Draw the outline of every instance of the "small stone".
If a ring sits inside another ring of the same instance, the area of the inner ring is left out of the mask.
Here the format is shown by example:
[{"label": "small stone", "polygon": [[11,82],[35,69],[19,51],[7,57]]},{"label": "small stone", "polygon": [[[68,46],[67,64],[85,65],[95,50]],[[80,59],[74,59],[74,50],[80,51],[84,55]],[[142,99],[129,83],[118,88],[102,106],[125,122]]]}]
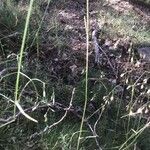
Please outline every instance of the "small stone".
[{"label": "small stone", "polygon": [[142,47],[144,48],[139,48],[137,49],[141,59],[143,59],[145,61],[150,62],[150,47]]}]

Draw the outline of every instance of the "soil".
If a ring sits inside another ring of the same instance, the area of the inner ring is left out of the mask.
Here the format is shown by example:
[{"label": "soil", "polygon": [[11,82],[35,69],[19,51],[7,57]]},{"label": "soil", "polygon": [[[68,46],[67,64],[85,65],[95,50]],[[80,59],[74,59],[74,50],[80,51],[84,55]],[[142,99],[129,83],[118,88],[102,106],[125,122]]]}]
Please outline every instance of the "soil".
[{"label": "soil", "polygon": [[[45,50],[41,52],[45,54],[44,55],[43,59],[46,63],[44,69],[49,73],[50,77],[54,76],[56,82],[62,80],[64,84],[74,85],[81,80],[81,78],[85,72],[86,44],[85,23],[84,18],[86,14],[86,7],[85,3],[78,1],[68,0],[64,3],[60,3],[54,6],[50,6],[45,18],[46,30],[42,33],[45,41],[40,48]],[[103,38],[99,38],[100,46],[105,50],[110,62],[115,69],[116,75],[112,70],[112,68],[105,55],[102,55],[102,62],[99,64],[95,64],[94,60],[95,58],[93,42],[91,37],[90,37],[89,54],[89,70],[93,69],[104,71],[108,80],[113,84],[117,84],[122,85],[126,83],[126,77],[128,76],[131,78],[128,80],[136,82],[141,75],[145,72],[149,72],[149,62],[142,62],[142,58],[138,57],[133,58],[132,55],[134,52],[130,53],[129,51],[132,46],[132,38],[130,37],[119,36],[114,38],[108,34],[104,31],[107,36]],[[138,4],[133,4],[125,0],[108,0],[104,2],[90,1],[90,34],[91,36],[93,30],[98,26],[101,28],[109,26],[109,24],[105,18],[99,22],[98,16],[100,11],[104,11],[99,9],[103,7],[107,10],[116,11],[119,15],[123,16],[130,12],[136,14],[141,22],[139,22],[143,25],[149,25],[150,17],[150,9],[143,6],[139,6]],[[64,47],[60,46],[55,47],[52,43],[57,41],[50,42],[46,39],[49,39],[49,35],[53,31],[48,28],[50,24],[53,16],[59,26],[57,28],[61,28],[60,35],[57,36],[63,36],[66,43],[68,45]],[[148,73],[141,78],[140,77],[141,82],[146,78],[150,78],[150,74]],[[51,7],[53,8],[53,12],[55,12],[55,16],[50,15],[52,14]],[[42,9],[45,10],[45,6],[43,4]],[[122,76],[123,72],[127,75]]]},{"label": "soil", "polygon": [[[56,14],[56,18],[60,25],[66,33],[70,33],[68,38],[66,34],[68,44],[69,46],[69,53],[81,53],[85,54],[86,48],[86,40],[85,27],[85,23],[84,19],[86,11],[85,8],[86,7],[85,3],[79,1],[67,0],[68,1],[64,3],[66,4],[58,4],[55,8],[57,13]],[[121,15],[123,15],[129,12],[134,12],[138,16],[141,21],[141,22],[145,22],[145,24],[149,24],[150,18],[150,9],[143,6],[139,6],[138,4],[132,4],[126,0],[108,0],[104,3],[102,3],[103,6],[109,9],[110,7],[115,10]],[[100,25],[105,26],[106,23],[107,25],[107,20],[105,21],[102,20],[101,23],[97,22],[97,14],[98,16],[100,6],[100,2],[92,1],[90,1],[90,33],[92,32],[93,26],[97,23]],[[90,53],[94,52],[93,51],[93,48],[92,41],[90,41]],[[46,18],[49,19],[48,15]]]},{"label": "soil", "polygon": [[[57,63],[53,66],[57,75],[62,73],[59,72],[67,72],[61,76],[65,79],[64,81],[68,84],[76,84],[76,82],[80,80],[80,77],[83,72],[85,66],[86,44],[85,23],[84,19],[86,11],[85,8],[86,7],[84,3],[77,1],[68,0],[62,7],[62,4],[56,6],[57,13],[56,16],[59,23],[63,28],[65,32],[67,38],[67,42],[69,46],[67,50],[63,52],[60,56],[55,56],[55,61],[57,57]],[[100,38],[99,41],[101,42],[100,46],[107,47],[106,52],[112,64],[116,70],[118,76],[114,75],[110,66],[104,55],[103,63],[99,65],[95,65],[94,58],[94,47],[92,42],[92,38],[90,38],[89,61],[89,68],[95,68],[100,69],[105,71],[107,75],[106,76],[111,81],[121,85],[125,83],[126,78],[119,76],[124,72],[129,72],[131,80],[136,81],[141,74],[143,74],[143,71],[149,71],[149,62],[144,64],[141,62],[136,64],[137,58],[136,61],[131,59],[128,51],[132,43],[132,39],[129,37],[124,37],[115,39],[111,39],[111,36],[103,39]],[[149,25],[150,21],[150,9],[140,5],[131,3],[125,0],[107,0],[106,2],[101,4],[106,9],[110,9],[117,11],[119,15],[124,15],[130,12],[136,14],[143,25]],[[100,2],[92,1],[90,3],[90,35],[96,26],[103,27],[108,25],[107,20],[103,20],[99,23],[98,19],[97,19],[100,7]],[[142,78],[150,78],[150,74],[148,73]],[[137,61],[141,61],[140,59]],[[66,62],[67,59],[67,64]]]}]

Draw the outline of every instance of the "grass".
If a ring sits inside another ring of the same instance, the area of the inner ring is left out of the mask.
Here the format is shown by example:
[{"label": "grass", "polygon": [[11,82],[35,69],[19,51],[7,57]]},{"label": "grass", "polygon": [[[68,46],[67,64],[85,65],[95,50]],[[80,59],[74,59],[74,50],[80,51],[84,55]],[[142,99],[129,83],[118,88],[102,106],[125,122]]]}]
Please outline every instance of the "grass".
[{"label": "grass", "polygon": [[89,61],[89,0],[87,0],[86,3],[86,18],[85,22],[86,36],[86,63],[85,78],[85,100],[83,109],[83,113],[80,127],[80,131],[77,144],[77,150],[79,150],[80,145],[80,141],[82,134],[83,126],[85,118],[86,111],[88,99],[88,77]]},{"label": "grass", "polygon": [[[147,92],[150,86],[144,82],[149,76],[149,71],[136,73],[137,71],[132,70],[122,72],[121,83],[117,86],[110,81],[110,71],[105,68],[101,68],[91,67],[89,55],[89,7],[89,1],[87,0],[87,14],[85,23],[86,31],[86,41],[87,45],[86,58],[83,58],[82,54],[72,55],[69,50],[69,46],[68,41],[69,33],[63,30],[63,26],[57,21],[57,9],[52,10],[52,14],[47,21],[47,8],[52,9],[59,3],[55,1],[48,1],[46,7],[46,11],[41,10],[39,5],[43,4],[41,0],[37,1],[30,0],[26,5],[19,7],[11,1],[7,1],[6,5],[0,9],[2,15],[0,15],[1,24],[0,35],[0,48],[1,52],[0,73],[1,78],[0,83],[1,106],[0,111],[0,149],[33,149],[74,150],[78,149],[82,150],[95,149],[110,149],[131,150],[137,147],[145,150],[149,150],[149,131],[148,127],[149,123],[144,119],[140,117],[138,118],[129,116],[129,111],[136,109],[134,104],[140,100],[147,100],[149,103],[149,96]],[[133,12],[127,15],[119,15],[112,9],[106,11],[104,7],[101,8],[104,10],[99,12],[98,19],[105,19],[107,25],[104,29],[104,36],[108,36],[112,38],[119,36],[129,36],[133,37],[134,42],[150,42],[149,30],[146,25],[143,27],[138,24],[140,20]],[[69,68],[76,59],[76,56],[84,69],[77,79],[68,79],[68,75],[72,75]],[[124,90],[125,94],[124,96],[122,90],[119,93],[117,89],[127,86]],[[65,60],[59,59],[65,54],[70,57]],[[62,104],[54,107],[50,106],[54,103]],[[67,108],[75,109],[75,111],[66,111]],[[17,35],[8,36],[16,32],[20,33]],[[136,31],[132,28],[133,24],[138,30]],[[89,124],[84,120],[88,117]],[[64,7],[67,2],[63,1],[65,4],[60,4]],[[20,111],[22,114],[15,118]],[[49,125],[53,126],[46,130]],[[103,14],[105,14],[105,18],[102,18]],[[49,42],[51,43],[47,46],[45,46]],[[86,66],[84,66],[85,62],[86,59]],[[143,95],[138,94],[143,92]],[[29,5],[31,7],[24,7]],[[21,49],[19,53],[20,45]]]},{"label": "grass", "polygon": [[[29,25],[30,18],[32,10],[32,6],[34,1],[32,0],[30,2],[30,4],[28,12],[25,26],[23,38],[21,47],[19,59],[18,64],[18,68],[16,81],[15,92],[15,98],[14,103],[15,101],[14,110],[14,119],[16,115],[16,105],[17,107],[16,103],[19,103],[18,100],[19,102],[18,97],[19,84],[20,78],[21,69],[23,54],[26,40],[28,27]],[[34,119],[31,119],[27,114],[26,118],[27,116],[29,120],[30,119],[33,121],[38,122]]]},{"label": "grass", "polygon": [[[106,10],[105,8],[101,8],[101,6],[99,7],[104,10],[98,14],[98,17],[100,21],[103,20],[108,24],[105,28],[106,32],[109,33],[110,37],[113,36],[112,38],[115,38],[119,36],[122,37],[126,37],[128,36],[132,38],[135,43],[141,42],[139,43],[149,42],[150,38],[149,34],[150,34],[149,26],[148,24],[144,25],[144,21],[140,23],[140,19],[136,14],[135,12],[131,11],[128,13],[127,14],[125,13],[122,15],[118,14],[118,12],[117,11],[112,9],[113,8],[106,7]],[[107,9],[110,9],[110,11],[107,11]]]}]

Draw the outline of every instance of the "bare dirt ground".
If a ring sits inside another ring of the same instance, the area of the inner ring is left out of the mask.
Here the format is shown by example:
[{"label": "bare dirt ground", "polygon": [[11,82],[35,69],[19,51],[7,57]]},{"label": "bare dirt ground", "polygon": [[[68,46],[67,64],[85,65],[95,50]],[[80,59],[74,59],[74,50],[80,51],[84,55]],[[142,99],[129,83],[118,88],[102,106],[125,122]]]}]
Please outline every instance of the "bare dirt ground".
[{"label": "bare dirt ground", "polygon": [[[108,78],[112,78],[112,81],[116,80],[120,80],[119,83],[124,83],[125,81],[124,79],[120,79],[120,75],[124,72],[128,72],[133,75],[131,77],[134,81],[141,75],[144,70],[149,70],[149,63],[146,67],[143,65],[135,64],[128,62],[131,61],[128,54],[126,58],[126,53],[127,53],[133,37],[128,36],[128,30],[124,24],[120,28],[119,26],[120,31],[116,31],[118,36],[109,35],[112,33],[107,34],[108,29],[111,30],[112,25],[114,28],[115,19],[110,20],[105,17],[106,10],[111,13],[116,13],[119,17],[123,17],[129,14],[133,14],[139,22],[137,23],[141,27],[145,26],[148,30],[150,19],[150,9],[143,6],[140,6],[136,4],[132,4],[127,1],[121,0],[108,0],[102,3],[91,1],[90,4],[90,34],[92,33],[95,23],[107,29],[104,33],[105,34],[104,39],[100,38],[100,45],[107,45],[108,50],[112,48],[117,47],[120,51],[113,53],[115,52],[109,53],[108,51],[108,57],[110,57],[109,54],[113,56],[110,60],[115,69],[116,67],[116,72],[119,72],[117,79],[115,74],[110,76],[112,70],[111,70],[110,66],[105,58],[106,63],[101,66],[107,70],[108,74]],[[63,30],[66,35],[67,39],[67,43],[69,46],[66,51],[64,51],[60,57],[56,55],[57,59],[57,63],[51,68],[54,68],[57,75],[61,72],[66,72],[66,74],[62,77],[66,79],[69,84],[76,83],[76,78],[79,79],[81,74],[84,69],[85,65],[86,39],[85,28],[85,23],[84,18],[86,13],[85,10],[86,5],[84,3],[76,1],[68,0],[64,5],[60,4],[55,8],[57,13],[56,14],[56,18]],[[94,67],[94,46],[93,48],[92,38],[90,38],[89,65],[90,67]],[[138,32],[138,29],[134,29],[135,27],[133,24],[132,29]],[[125,36],[122,32],[122,29],[127,33]],[[149,72],[146,76],[146,78],[149,78]],[[130,18],[129,22],[135,21]],[[119,57],[114,55],[120,55]]]},{"label": "bare dirt ground", "polygon": [[[58,3],[54,3],[54,6],[50,5],[45,18],[44,22],[45,30],[42,34],[44,40],[41,46],[42,55],[44,54],[43,58],[47,61],[48,65],[48,69],[50,73],[57,75],[63,72],[67,72],[62,76],[65,76],[71,72],[70,76],[77,76],[83,72],[85,65],[86,45],[85,22],[86,10],[86,6],[85,2],[80,1],[66,0],[68,1]],[[126,55],[132,38],[136,44],[144,41],[148,42],[150,38],[149,34],[148,36],[150,25],[150,8],[140,5],[131,3],[126,0],[110,0],[100,1],[94,0],[90,2],[90,34],[91,35],[94,28],[96,23],[100,27],[102,27],[102,33],[98,40],[99,40],[101,46],[107,46],[108,55],[115,55],[115,49],[119,49],[116,55]],[[93,44],[92,37],[90,36],[89,65],[91,67],[95,66],[94,61],[94,48]],[[123,66],[132,66],[132,64],[124,64],[128,59],[122,59],[119,63]],[[116,58],[112,58],[112,62],[115,67],[118,62],[116,62]],[[54,32],[56,38],[52,39],[49,35],[54,33],[51,32]],[[109,53],[109,49],[114,49],[113,53]],[[43,5],[41,9],[45,10],[46,6]]]},{"label": "bare dirt ground", "polygon": [[[82,2],[74,1],[70,0],[66,2],[65,6],[63,6],[63,8],[61,4],[56,7],[57,11],[58,9],[57,17],[58,21],[63,27],[63,28],[65,31],[70,33],[68,43],[73,52],[74,51],[81,52],[81,51],[85,52],[86,47],[85,32],[85,25],[84,21],[85,13],[85,4]],[[109,10],[110,8],[117,12],[120,16],[124,16],[126,14],[131,13],[135,13],[141,22],[141,24],[147,24],[147,26],[150,22],[150,9],[143,6],[140,6],[136,4],[132,4],[127,1],[121,0],[108,0],[103,3],[91,1],[90,4],[90,25],[91,29],[90,32],[91,32],[93,24],[97,21],[99,22],[99,19],[100,21],[100,24],[107,24],[107,20],[103,19],[103,20],[100,20],[102,18],[98,18],[98,13],[104,10],[100,9],[102,10],[99,9],[104,6],[105,8]],[[91,48],[92,50],[92,45]]]}]

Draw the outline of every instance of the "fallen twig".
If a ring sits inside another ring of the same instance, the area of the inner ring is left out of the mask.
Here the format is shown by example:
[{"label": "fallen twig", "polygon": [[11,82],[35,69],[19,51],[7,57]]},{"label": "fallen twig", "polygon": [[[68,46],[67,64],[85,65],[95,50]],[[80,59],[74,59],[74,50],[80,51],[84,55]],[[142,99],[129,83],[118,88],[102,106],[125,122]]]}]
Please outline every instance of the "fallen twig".
[{"label": "fallen twig", "polygon": [[93,44],[95,49],[95,63],[100,63],[100,54],[104,54],[109,64],[112,69],[114,74],[115,74],[115,77],[116,75],[117,77],[116,72],[107,54],[106,53],[98,43],[98,34],[99,30],[97,29],[95,29],[92,33]]}]

